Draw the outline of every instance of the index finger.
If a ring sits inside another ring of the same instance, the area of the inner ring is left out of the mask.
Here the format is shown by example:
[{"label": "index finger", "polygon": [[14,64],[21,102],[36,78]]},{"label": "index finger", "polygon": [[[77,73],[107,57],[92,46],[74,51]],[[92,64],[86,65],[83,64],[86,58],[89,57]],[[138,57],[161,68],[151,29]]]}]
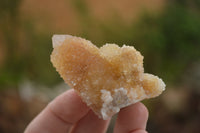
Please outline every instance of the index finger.
[{"label": "index finger", "polygon": [[43,132],[53,133],[57,132],[61,133],[65,133],[69,130],[71,126],[82,118],[88,113],[89,109],[86,105],[87,104],[83,103],[79,96],[77,95],[73,89],[67,91],[66,92],[59,96],[54,100],[37,116],[29,125],[25,131],[25,133],[45,133]]}]

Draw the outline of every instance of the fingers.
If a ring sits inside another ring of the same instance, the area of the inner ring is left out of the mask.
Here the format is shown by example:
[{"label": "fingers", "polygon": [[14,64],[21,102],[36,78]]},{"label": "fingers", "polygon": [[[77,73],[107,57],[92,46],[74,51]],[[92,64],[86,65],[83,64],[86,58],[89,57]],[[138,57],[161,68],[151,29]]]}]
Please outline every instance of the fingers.
[{"label": "fingers", "polygon": [[114,129],[114,133],[146,133],[144,132],[145,130],[148,117],[148,111],[145,106],[141,103],[137,103],[122,109],[121,110],[118,115],[118,117],[116,121],[116,124]]},{"label": "fingers", "polygon": [[133,131],[128,133],[149,133],[147,131],[143,130],[137,130]]},{"label": "fingers", "polygon": [[72,125],[73,124],[77,122],[88,113],[89,109],[81,100],[79,96],[72,90],[72,89],[68,91],[59,96],[54,100],[37,116],[30,124],[25,131],[25,133],[41,133],[45,132],[52,133],[58,132],[59,133],[65,133],[69,130]]},{"label": "fingers", "polygon": [[77,123],[73,128],[71,132],[72,133],[83,133],[81,132],[90,133],[105,133],[106,131],[110,120],[105,120],[99,119],[97,115],[96,115],[90,110],[88,114]]}]

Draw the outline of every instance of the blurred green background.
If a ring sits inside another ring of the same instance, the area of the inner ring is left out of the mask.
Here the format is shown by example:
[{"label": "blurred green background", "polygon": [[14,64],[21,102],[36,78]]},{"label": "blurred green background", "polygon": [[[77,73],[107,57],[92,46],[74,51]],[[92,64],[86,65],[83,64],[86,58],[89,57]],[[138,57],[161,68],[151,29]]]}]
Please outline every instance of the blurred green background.
[{"label": "blurred green background", "polygon": [[[162,78],[168,86],[166,90],[160,97],[143,102],[149,108],[150,116],[147,127],[147,132],[158,133],[200,133],[200,0],[122,0],[62,0],[58,1],[48,0],[0,0],[0,133],[21,133],[27,125],[45,106],[48,102],[68,88],[55,70],[50,62],[50,56],[52,49],[52,45],[51,38],[53,34],[69,34],[83,37],[100,46],[108,42],[110,43],[132,45],[144,55],[144,62],[145,72],[152,73]],[[114,118],[108,130],[108,133],[112,132],[114,122]]]}]

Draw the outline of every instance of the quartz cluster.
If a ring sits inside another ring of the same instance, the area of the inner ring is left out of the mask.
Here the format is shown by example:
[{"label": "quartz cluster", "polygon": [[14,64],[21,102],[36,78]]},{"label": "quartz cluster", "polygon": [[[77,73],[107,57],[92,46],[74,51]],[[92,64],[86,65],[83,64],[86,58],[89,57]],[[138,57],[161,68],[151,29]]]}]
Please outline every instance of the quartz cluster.
[{"label": "quartz cluster", "polygon": [[54,35],[52,39],[53,41],[53,51],[51,55],[51,61],[56,69],[60,75],[68,85],[72,88],[76,90],[82,99],[99,117],[103,119],[107,119],[116,113],[122,108],[147,98],[151,98],[160,95],[165,88],[164,82],[158,77],[148,73],[144,73],[143,62],[143,56],[134,47],[130,46],[125,46],[120,47],[115,44],[106,44],[100,48],[98,48],[89,41],[82,38],[69,35]]}]

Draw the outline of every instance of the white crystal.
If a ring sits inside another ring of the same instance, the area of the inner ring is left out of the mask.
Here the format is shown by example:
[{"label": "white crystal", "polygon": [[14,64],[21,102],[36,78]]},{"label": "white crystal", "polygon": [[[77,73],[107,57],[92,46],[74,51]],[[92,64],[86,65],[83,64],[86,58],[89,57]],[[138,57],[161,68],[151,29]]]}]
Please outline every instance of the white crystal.
[{"label": "white crystal", "polygon": [[53,48],[54,48],[61,45],[67,38],[71,38],[74,36],[68,35],[53,35],[52,40],[53,44]]}]

